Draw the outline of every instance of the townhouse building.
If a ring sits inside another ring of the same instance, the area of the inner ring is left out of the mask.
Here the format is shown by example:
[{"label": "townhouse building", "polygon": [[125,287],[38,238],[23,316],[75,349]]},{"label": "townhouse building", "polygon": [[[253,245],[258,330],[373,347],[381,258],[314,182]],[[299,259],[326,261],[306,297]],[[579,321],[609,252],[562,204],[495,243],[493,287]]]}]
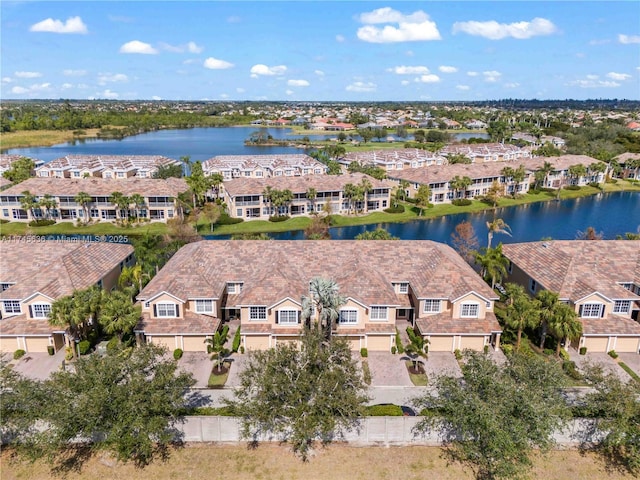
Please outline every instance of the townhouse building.
[{"label": "townhouse building", "polygon": [[305,154],[282,154],[280,155],[220,155],[204,161],[202,165],[204,174],[209,176],[215,173],[221,174],[225,181],[237,178],[254,178],[287,177],[313,175],[325,175],[328,168],[322,163]]},{"label": "townhouse building", "polygon": [[499,346],[501,330],[493,310],[496,295],[462,258],[450,246],[430,241],[275,241],[199,241],[182,247],[140,293],[138,299],[142,306],[142,318],[135,330],[139,340],[188,351],[204,351],[206,338],[212,336],[222,323],[231,319],[239,319],[242,345],[247,349],[262,350],[286,342],[296,341],[302,330],[302,297],[309,295],[310,281],[317,277],[334,280],[345,299],[332,333],[347,339],[353,351],[365,347],[372,351],[390,351],[395,339],[396,324],[401,330],[412,324],[429,343],[430,351],[453,351],[457,348],[483,349],[485,345]]},{"label": "townhouse building", "polygon": [[630,179],[640,179],[640,153],[633,153],[627,152],[617,156],[614,160],[618,162],[621,168],[621,170],[618,176],[621,178]]},{"label": "townhouse building", "polygon": [[[179,205],[176,199],[179,194],[188,190],[185,180],[178,178],[161,179],[141,178],[126,178],[115,182],[109,179],[92,177],[76,179],[68,178],[52,178],[34,177],[0,192],[0,218],[12,221],[30,221],[35,219],[48,218],[57,220],[112,221],[129,217],[165,222],[169,219],[179,215]],[[141,196],[143,201],[136,203],[130,201],[127,208],[115,204],[113,196],[113,192],[118,192],[129,199],[135,195]],[[24,203],[26,191],[35,197],[35,203],[28,208]],[[37,202],[50,195],[53,205],[46,208]],[[84,205],[78,202],[77,195],[82,192],[90,197]]]},{"label": "townhouse building", "polygon": [[[227,205],[229,215],[236,218],[253,219],[266,219],[273,215],[301,216],[321,212],[329,208],[333,214],[347,214],[353,212],[360,212],[364,213],[384,210],[390,206],[392,186],[391,182],[378,180],[361,173],[340,175],[312,175],[300,177],[241,178],[225,182],[223,197]],[[277,206],[272,204],[266,194],[267,190],[290,190],[293,196],[290,202]],[[361,200],[350,199],[345,193],[345,187],[350,184],[355,186],[362,185],[364,181],[371,187]],[[310,192],[314,192],[315,196],[310,197]]]},{"label": "townhouse building", "polygon": [[180,161],[157,155],[68,155],[55,159],[36,168],[36,176],[42,178],[50,177],[79,179],[90,177],[119,180],[133,177],[142,178],[152,178],[154,174],[159,168],[174,165],[181,165]]},{"label": "townhouse building", "polygon": [[21,239],[9,239],[0,243],[0,353],[12,353],[19,349],[29,352],[47,352],[49,345],[56,351],[65,347],[65,328],[49,326],[48,319],[52,303],[62,297],[73,294],[75,290],[80,290],[96,285],[108,291],[116,287],[122,268],[133,263],[133,249],[132,245],[101,242],[87,242],[30,241],[25,237]]},{"label": "townhouse building", "polygon": [[[14,162],[24,157],[23,155],[9,154],[0,154],[0,177],[2,177],[5,171],[9,170]],[[33,161],[36,168],[40,167],[44,163],[42,160],[26,157]]]},{"label": "townhouse building", "polygon": [[381,150],[375,150],[363,152],[349,152],[339,159],[339,163],[347,167],[354,161],[362,165],[370,165],[382,168],[386,171],[390,172],[412,168],[419,168],[427,166],[442,165],[447,163],[447,159],[440,155],[425,150],[412,148],[405,149]]},{"label": "townhouse building", "polygon": [[532,156],[530,151],[510,144],[494,143],[483,143],[479,144],[449,144],[442,148],[438,153],[443,156],[458,155],[465,155],[473,163],[480,163],[502,161],[510,161],[531,158]]},{"label": "townhouse building", "polygon": [[575,348],[586,347],[588,352],[640,352],[640,323],[638,323],[640,310],[640,241],[626,240],[576,240],[572,241],[553,241],[507,244],[503,244],[503,253],[510,262],[506,281],[521,284],[533,297],[543,289],[558,293],[560,300],[574,308],[583,326],[582,336],[570,346]]}]

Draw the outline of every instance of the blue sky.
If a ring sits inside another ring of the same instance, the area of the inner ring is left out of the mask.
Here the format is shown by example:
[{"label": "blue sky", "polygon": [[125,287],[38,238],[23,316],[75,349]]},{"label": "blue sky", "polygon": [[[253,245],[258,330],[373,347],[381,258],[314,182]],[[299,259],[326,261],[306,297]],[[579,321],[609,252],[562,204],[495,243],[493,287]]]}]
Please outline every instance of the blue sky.
[{"label": "blue sky", "polygon": [[609,98],[640,99],[640,2],[478,1],[403,2],[333,1],[298,2],[198,1],[194,2],[124,1],[15,2],[4,0],[0,3],[1,22],[0,99],[53,98],[100,99],[368,101],[480,100],[506,98],[566,99]]}]

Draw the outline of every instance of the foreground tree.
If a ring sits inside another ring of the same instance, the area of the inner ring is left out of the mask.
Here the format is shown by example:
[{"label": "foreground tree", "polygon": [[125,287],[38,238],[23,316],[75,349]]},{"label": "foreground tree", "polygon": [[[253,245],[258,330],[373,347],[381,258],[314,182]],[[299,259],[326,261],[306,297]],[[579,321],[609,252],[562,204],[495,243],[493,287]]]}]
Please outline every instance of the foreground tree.
[{"label": "foreground tree", "polygon": [[534,328],[540,324],[540,318],[538,312],[540,305],[538,300],[532,298],[527,294],[522,286],[514,283],[505,284],[506,297],[505,322],[507,326],[517,331],[517,336],[515,350],[519,351],[523,329]]},{"label": "foreground tree", "polygon": [[421,185],[415,195],[416,205],[419,209],[419,216],[423,215],[422,214],[424,209],[429,207],[431,195],[431,191],[428,185]]},{"label": "foreground tree", "polygon": [[104,296],[104,300],[98,317],[98,321],[107,335],[116,335],[121,343],[124,336],[132,334],[134,328],[140,319],[141,311],[141,306],[134,306],[130,296],[126,293],[121,291],[114,291]]},{"label": "foreground tree", "polygon": [[490,249],[492,241],[494,234],[498,233],[505,234],[511,237],[511,231],[510,227],[503,219],[499,218],[495,218],[490,222],[486,222],[487,227],[488,231],[488,239],[487,248]]},{"label": "foreground tree", "polygon": [[355,240],[399,240],[399,238],[392,235],[386,230],[382,228],[377,228],[376,230],[370,231],[366,231],[362,233],[355,236]]},{"label": "foreground tree", "polygon": [[479,243],[472,224],[466,220],[456,225],[454,232],[451,235],[451,241],[454,248],[468,263],[472,263],[474,261],[475,255],[479,247]]},{"label": "foreground tree", "polygon": [[568,412],[560,393],[563,375],[557,364],[537,358],[523,358],[519,355],[509,356],[506,366],[500,367],[487,356],[480,353],[467,351],[462,363],[463,383],[457,378],[442,376],[435,379],[434,390],[414,400],[418,410],[427,409],[432,412],[417,423],[414,432],[423,434],[435,429],[443,436],[446,456],[451,460],[471,468],[477,480],[498,479],[509,479],[522,477],[531,466],[533,456],[550,449],[553,445],[552,433],[562,425],[568,416]]},{"label": "foreground tree", "polygon": [[14,183],[19,183],[31,177],[31,173],[35,168],[35,164],[32,159],[26,157],[22,157],[17,160],[11,164],[10,168],[3,173],[3,177]]},{"label": "foreground tree", "polygon": [[316,277],[310,281],[309,288],[309,296],[302,296],[302,309],[301,318],[310,328],[315,325],[318,330],[322,330],[327,338],[331,337],[334,324],[339,317],[339,309],[346,302],[346,298],[339,293],[339,286],[334,280]]},{"label": "foreground tree", "polygon": [[50,379],[40,384],[47,399],[37,406],[32,418],[44,423],[48,428],[22,434],[15,447],[32,458],[46,456],[61,467],[79,465],[97,451],[104,450],[111,452],[121,461],[132,461],[139,466],[146,465],[157,456],[167,457],[169,447],[179,437],[176,427],[186,406],[185,391],[195,383],[191,375],[180,371],[175,361],[164,358],[165,350],[153,345],[145,345],[134,349],[121,350],[114,354],[103,357],[92,355],[80,358],[75,362],[75,373],[67,371],[54,372]]},{"label": "foreground tree", "polygon": [[479,252],[475,254],[475,263],[481,266],[481,274],[486,281],[490,280],[491,288],[494,289],[497,282],[501,282],[503,277],[507,274],[507,269],[510,261],[502,254],[502,244],[500,243],[496,248],[482,248]]},{"label": "foreground tree", "polygon": [[358,426],[367,400],[366,387],[360,370],[353,358],[345,339],[334,338],[327,340],[319,330],[305,328],[300,339],[300,346],[280,345],[274,349],[250,353],[245,369],[240,374],[240,387],[234,390],[234,400],[226,400],[227,405],[241,413],[241,433],[244,438],[254,442],[271,435],[290,443],[294,452],[306,460],[315,441],[320,441],[324,444]]},{"label": "foreground tree", "polygon": [[[604,457],[609,465],[615,466],[626,470],[633,475],[640,475],[640,384],[632,381],[626,382],[622,381],[619,376],[612,372],[604,373],[601,367],[590,366],[585,369],[584,375],[593,390],[584,396],[585,415],[594,419],[583,432],[586,448],[594,449]],[[594,436],[601,439],[594,447],[590,442]]]},{"label": "foreground tree", "polygon": [[552,318],[549,323],[549,330],[556,340],[556,357],[560,358],[560,352],[563,341],[568,342],[568,341],[578,339],[582,334],[582,324],[578,318],[578,315],[572,307],[564,303],[559,303]]}]

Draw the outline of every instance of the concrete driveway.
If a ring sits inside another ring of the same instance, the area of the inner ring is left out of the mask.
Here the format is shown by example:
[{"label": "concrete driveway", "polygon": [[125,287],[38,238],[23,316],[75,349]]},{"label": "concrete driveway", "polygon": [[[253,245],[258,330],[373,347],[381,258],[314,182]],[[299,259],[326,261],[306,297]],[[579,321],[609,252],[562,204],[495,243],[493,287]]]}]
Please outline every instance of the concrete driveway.
[{"label": "concrete driveway", "polygon": [[576,349],[568,349],[570,360],[574,361],[578,370],[581,371],[588,365],[601,366],[605,373],[612,373],[618,376],[622,381],[627,382],[632,378],[617,364],[617,362],[606,353],[587,352],[585,355],[580,355]]},{"label": "concrete driveway", "polygon": [[14,371],[15,371],[28,378],[41,381],[47,379],[52,373],[61,369],[62,363],[65,357],[65,349],[60,349],[54,356],[47,353],[37,352],[25,354],[22,358],[16,361],[12,361]]},{"label": "concrete driveway", "polygon": [[194,376],[196,383],[193,388],[207,388],[210,374],[212,370],[213,362],[210,358],[210,355],[205,352],[184,352],[183,355],[178,362],[178,367],[183,371],[190,373]]},{"label": "concrete driveway", "polygon": [[630,368],[638,375],[640,376],[640,355],[636,353],[619,353],[619,360],[623,362]]},{"label": "concrete driveway", "polygon": [[426,373],[430,381],[436,377],[443,375],[457,377],[462,377],[462,372],[454,354],[450,352],[430,352],[428,355],[428,359],[425,364]]},{"label": "concrete driveway", "polygon": [[231,369],[224,388],[232,388],[240,386],[240,382],[239,373],[243,370],[248,359],[247,354],[234,353],[226,360],[231,362]]},{"label": "concrete driveway", "polygon": [[367,360],[371,374],[371,386],[376,387],[385,386],[383,387],[394,386],[413,386],[406,368],[405,361],[409,359],[406,355],[393,355],[387,352],[369,352],[367,358],[361,358],[362,361]]}]

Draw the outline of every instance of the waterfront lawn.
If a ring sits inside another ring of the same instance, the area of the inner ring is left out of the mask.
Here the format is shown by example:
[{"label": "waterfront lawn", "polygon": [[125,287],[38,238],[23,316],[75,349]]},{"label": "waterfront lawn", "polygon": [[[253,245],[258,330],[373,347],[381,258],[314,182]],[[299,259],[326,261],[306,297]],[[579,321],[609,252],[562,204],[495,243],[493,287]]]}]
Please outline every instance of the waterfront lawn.
[{"label": "waterfront lawn", "polygon": [[19,222],[12,222],[8,223],[0,224],[0,235],[12,236],[13,235],[33,235],[37,236],[44,235],[111,235],[140,236],[148,233],[154,235],[162,235],[168,232],[167,226],[163,223],[157,222],[144,223],[139,226],[131,227],[120,227],[109,222],[103,222],[85,226],[77,226],[72,222],[60,222],[53,225],[38,227],[30,227],[27,223]]},{"label": "waterfront lawn", "polygon": [[70,130],[35,130],[8,132],[2,134],[2,144],[1,146],[3,150],[15,148],[26,148],[36,146],[50,146],[65,143],[80,138],[97,138],[97,134],[100,129],[85,129],[83,136],[77,136]]}]

